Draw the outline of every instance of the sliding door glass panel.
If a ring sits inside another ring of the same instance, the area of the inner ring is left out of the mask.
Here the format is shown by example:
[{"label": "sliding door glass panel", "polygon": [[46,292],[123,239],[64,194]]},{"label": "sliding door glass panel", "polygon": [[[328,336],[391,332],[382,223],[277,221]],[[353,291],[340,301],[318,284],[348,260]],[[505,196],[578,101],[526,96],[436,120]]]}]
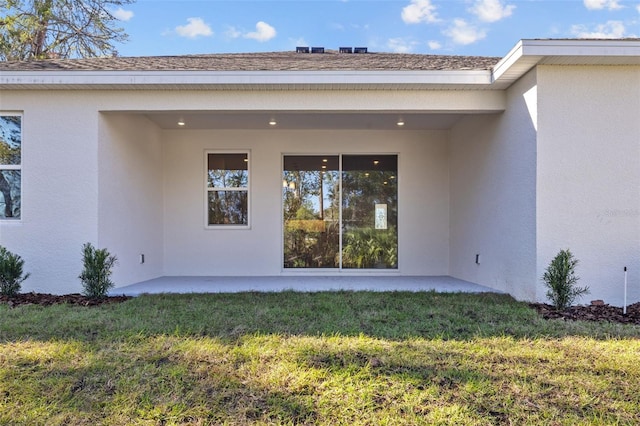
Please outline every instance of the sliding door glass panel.
[{"label": "sliding door glass panel", "polygon": [[342,269],[397,269],[398,265],[397,220],[398,216],[397,186],[397,155],[343,155],[342,160]]},{"label": "sliding door glass panel", "polygon": [[282,186],[284,233],[284,268],[338,268],[340,260],[340,234],[339,217],[340,213],[339,180],[339,156],[284,156],[284,162]]}]

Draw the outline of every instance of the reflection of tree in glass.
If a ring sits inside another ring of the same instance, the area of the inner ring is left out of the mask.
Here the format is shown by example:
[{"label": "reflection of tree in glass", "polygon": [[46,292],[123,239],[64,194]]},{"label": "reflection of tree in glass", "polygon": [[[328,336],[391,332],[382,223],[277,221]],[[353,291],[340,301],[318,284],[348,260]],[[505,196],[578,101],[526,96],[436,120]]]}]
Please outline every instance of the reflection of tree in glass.
[{"label": "reflection of tree in glass", "polygon": [[[342,174],[342,189],[343,244],[342,259],[344,268],[362,268],[366,269],[375,268],[396,269],[398,264],[397,249],[397,165],[395,156],[344,157],[345,169]],[[386,223],[380,227],[385,229],[376,229],[375,204],[380,204],[386,206]]]},{"label": "reflection of tree in glass", "polygon": [[247,153],[210,153],[208,157],[207,185],[209,192],[209,203],[208,220],[210,225],[248,225],[248,185],[249,181],[248,158]]},{"label": "reflection of tree in glass", "polygon": [[248,224],[247,191],[211,191],[209,194],[209,225],[220,224],[233,224],[244,225]]},{"label": "reflection of tree in glass", "polygon": [[208,170],[208,186],[214,188],[243,188],[248,186],[248,170]]},{"label": "reflection of tree in glass", "polygon": [[[285,156],[285,169],[283,175],[284,236],[284,266],[305,268],[340,267],[341,255],[344,268],[397,268],[397,155],[346,155],[342,157],[343,171],[339,171],[339,157]],[[381,204],[387,213],[383,229],[375,229],[375,204]],[[340,250],[340,226],[341,220],[343,229],[342,244],[342,254]],[[339,193],[342,187],[342,199]]]},{"label": "reflection of tree in glass", "polygon": [[9,218],[20,218],[20,198],[21,174],[19,170],[2,170],[2,166],[11,165],[19,165],[21,161],[21,116],[0,116],[0,206],[2,206],[0,213],[0,217]]},{"label": "reflection of tree in glass", "polygon": [[338,192],[338,171],[323,172],[318,170],[306,171],[293,171],[285,170],[283,174],[283,204],[285,232],[284,237],[284,266],[288,268],[337,268],[336,255],[339,244],[338,205],[339,201],[336,196]]},{"label": "reflection of tree in glass", "polygon": [[345,233],[343,239],[343,268],[380,268],[393,269],[397,268],[397,233],[394,227],[386,230],[381,230],[373,228],[364,228],[353,230]]},{"label": "reflection of tree in glass", "polygon": [[353,171],[343,172],[343,221],[346,229],[357,227],[373,227],[375,223],[375,204],[387,204],[387,219],[389,226],[397,226],[397,179],[394,172],[369,170],[370,171]]}]

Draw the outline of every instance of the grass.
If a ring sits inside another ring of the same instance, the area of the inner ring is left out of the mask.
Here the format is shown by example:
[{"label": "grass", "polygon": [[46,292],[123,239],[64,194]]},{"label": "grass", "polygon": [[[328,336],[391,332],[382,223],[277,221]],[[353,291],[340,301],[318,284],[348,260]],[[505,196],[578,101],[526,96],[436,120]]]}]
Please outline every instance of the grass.
[{"label": "grass", "polygon": [[121,304],[89,308],[70,306],[0,308],[0,424],[48,425],[307,424],[444,424],[469,425],[522,424],[637,424],[640,420],[640,326],[542,320],[531,308],[504,295],[488,294],[387,293],[347,292],[310,294],[287,292],[274,294],[164,295],[142,296]]}]

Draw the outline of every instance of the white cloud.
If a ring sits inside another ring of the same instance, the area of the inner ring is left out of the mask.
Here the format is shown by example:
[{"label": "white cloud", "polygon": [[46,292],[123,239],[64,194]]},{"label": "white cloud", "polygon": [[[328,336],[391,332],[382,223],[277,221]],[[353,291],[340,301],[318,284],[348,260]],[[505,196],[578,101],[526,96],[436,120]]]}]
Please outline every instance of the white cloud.
[{"label": "white cloud", "polygon": [[639,3],[636,7],[636,8],[639,14],[640,12],[640,5]]},{"label": "white cloud", "polygon": [[474,43],[486,37],[486,31],[473,26],[462,19],[455,19],[452,26],[445,30],[444,34],[451,38],[455,44],[467,45]]},{"label": "white cloud", "polygon": [[622,21],[608,21],[607,23],[598,25],[590,31],[585,25],[576,25],[572,26],[571,31],[573,35],[579,38],[593,38],[608,39],[629,37],[625,35],[626,29]]},{"label": "white cloud", "polygon": [[225,35],[230,38],[238,38],[242,36],[242,33],[234,27],[230,26],[229,26],[225,32]]},{"label": "white cloud", "polygon": [[620,5],[618,0],[583,0],[585,7],[590,10],[602,10],[600,9],[616,10],[624,8],[624,6]]},{"label": "white cloud", "polygon": [[433,40],[432,40],[427,43],[430,49],[433,50],[438,50],[442,48],[442,44],[440,42]]},{"label": "white cloud", "polygon": [[200,36],[209,36],[213,35],[213,32],[208,24],[207,24],[200,18],[192,18],[187,18],[188,24],[183,26],[177,26],[175,30],[177,34],[183,37],[192,38],[196,38]]},{"label": "white cloud", "polygon": [[508,17],[511,16],[516,6],[512,5],[503,4],[502,0],[476,0],[474,6],[468,10],[477,16],[482,22],[495,22]]},{"label": "white cloud", "polygon": [[253,39],[260,42],[264,42],[270,40],[276,36],[276,29],[265,22],[261,21],[256,24],[256,32],[250,32],[244,35],[245,38]]},{"label": "white cloud", "polygon": [[134,12],[132,11],[124,10],[123,8],[119,7],[119,8],[112,12],[113,16],[117,19],[121,21],[129,21],[134,16]]},{"label": "white cloud", "polygon": [[440,21],[438,20],[436,12],[436,7],[431,2],[431,0],[411,0],[410,4],[402,9],[401,17],[404,22],[408,24],[415,24],[423,22],[432,23]]},{"label": "white cloud", "polygon": [[419,43],[399,37],[397,38],[387,39],[386,47],[392,52],[399,53],[408,53],[413,51],[414,47]]}]

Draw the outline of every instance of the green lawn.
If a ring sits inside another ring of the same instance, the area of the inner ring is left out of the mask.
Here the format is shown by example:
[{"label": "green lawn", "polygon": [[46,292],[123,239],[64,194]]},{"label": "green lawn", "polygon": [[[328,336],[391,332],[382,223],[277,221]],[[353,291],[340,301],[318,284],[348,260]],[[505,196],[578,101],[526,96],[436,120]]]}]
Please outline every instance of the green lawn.
[{"label": "green lawn", "polygon": [[0,424],[50,425],[295,424],[454,424],[458,425],[531,424],[639,424],[640,412],[640,326],[542,320],[531,308],[504,295],[345,292],[312,294],[287,292],[274,294],[164,295],[138,297],[125,303],[96,307],[60,306],[0,306]]}]

